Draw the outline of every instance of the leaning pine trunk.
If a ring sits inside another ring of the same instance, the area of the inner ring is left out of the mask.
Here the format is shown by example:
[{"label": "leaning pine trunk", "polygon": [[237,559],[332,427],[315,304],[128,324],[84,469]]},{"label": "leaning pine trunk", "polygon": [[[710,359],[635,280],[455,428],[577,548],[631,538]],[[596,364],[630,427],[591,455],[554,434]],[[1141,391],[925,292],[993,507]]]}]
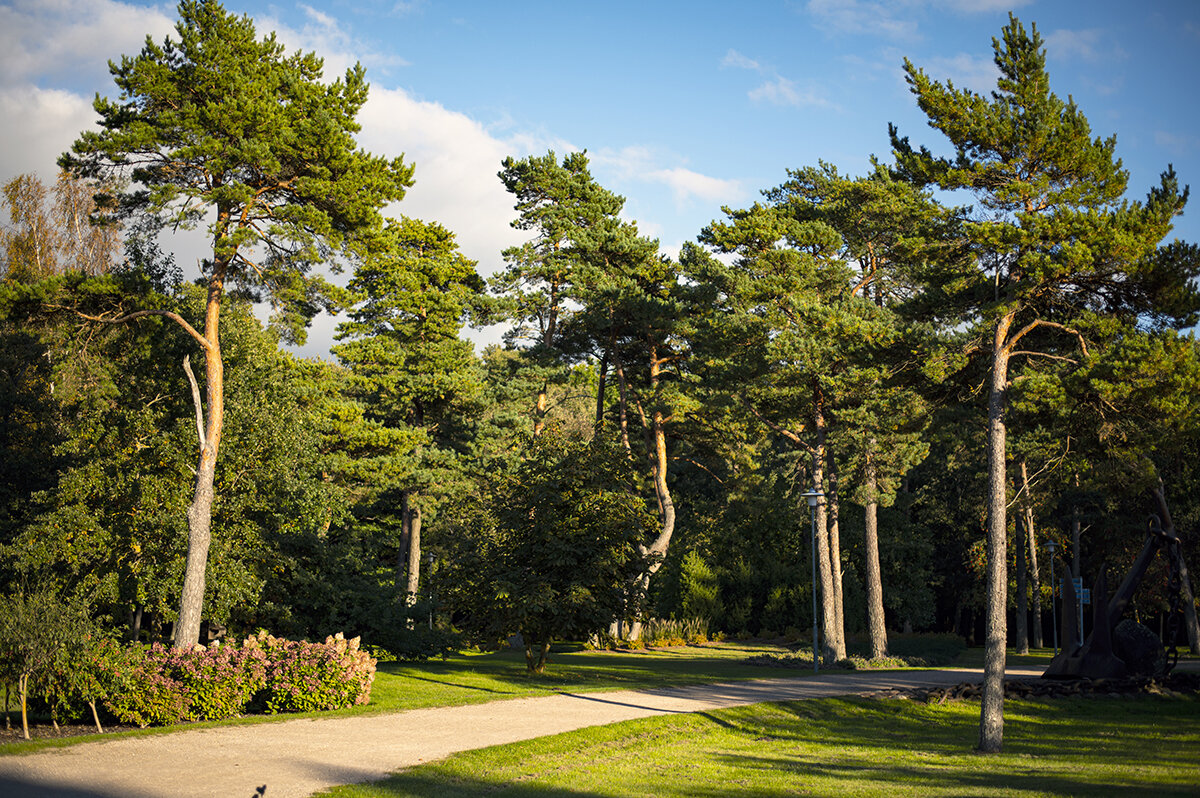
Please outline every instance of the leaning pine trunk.
[{"label": "leaning pine trunk", "polygon": [[[651,578],[661,566],[666,557],[676,521],[676,511],[667,480],[669,462],[666,441],[666,417],[660,409],[655,408],[648,414],[639,398],[636,404],[645,433],[660,524],[660,532],[649,546],[639,544],[639,553],[644,557],[653,557],[653,562],[634,582],[635,589],[633,598],[640,601],[647,593]],[[657,395],[661,373],[662,360],[657,357],[657,346],[651,345],[649,351],[649,365],[650,387],[653,394]],[[628,636],[632,640],[639,639],[641,632],[641,623],[636,616],[640,614],[641,608],[635,605],[626,609],[636,609]],[[616,361],[621,389],[622,423],[624,423],[625,391],[625,375],[619,357]]]},{"label": "leaning pine trunk", "polygon": [[[181,649],[190,648],[198,643],[205,588],[207,559],[211,541],[211,517],[214,492],[213,488],[216,462],[223,428],[223,363],[219,342],[219,318],[223,289],[224,266],[216,269],[209,281],[205,315],[205,352],[207,423],[202,425],[202,410],[196,402],[197,424],[202,430],[193,499],[187,510],[188,530],[188,546],[178,620],[174,631],[174,647]],[[193,382],[193,399],[198,397]]]},{"label": "leaning pine trunk", "polygon": [[865,549],[867,609],[872,658],[878,659],[887,656],[887,637],[882,596],[881,571],[878,546],[877,501],[877,480],[874,456],[875,440],[873,436],[868,440],[864,473],[865,513]]},{"label": "leaning pine trunk", "polygon": [[997,322],[992,349],[991,379],[988,407],[988,508],[986,586],[987,598],[983,688],[982,692],[980,731],[978,750],[984,753],[997,753],[1002,749],[1007,597],[1006,512],[1006,433],[1005,418],[1008,360],[1007,339],[1014,313],[1010,312]]}]

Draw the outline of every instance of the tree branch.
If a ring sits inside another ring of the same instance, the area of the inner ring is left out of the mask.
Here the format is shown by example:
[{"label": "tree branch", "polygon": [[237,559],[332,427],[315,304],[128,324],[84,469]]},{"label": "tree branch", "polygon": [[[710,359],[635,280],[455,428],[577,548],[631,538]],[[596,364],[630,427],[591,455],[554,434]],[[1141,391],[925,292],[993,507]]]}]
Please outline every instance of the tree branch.
[{"label": "tree branch", "polygon": [[[1074,336],[1078,340],[1082,354],[1086,357],[1090,354],[1084,337],[1078,330],[1056,322],[1036,319],[1025,326],[1009,339],[1005,347],[1009,350],[1010,356],[1017,354],[1012,349],[1025,335],[1039,327],[1047,327],[1059,330]],[[1032,354],[1026,351],[1019,354]]]},{"label": "tree branch", "polygon": [[1014,351],[1010,353],[1010,357],[1016,357],[1022,355],[1032,357],[1040,357],[1069,363],[1073,365],[1078,365],[1078,361],[1072,358],[1040,352],[1024,350],[1019,351]]},{"label": "tree branch", "polygon": [[814,453],[815,449],[804,441],[795,432],[786,429],[764,417],[754,405],[752,402],[744,401],[750,412],[764,424],[810,454]]},{"label": "tree branch", "polygon": [[185,355],[183,362],[183,367],[190,383],[193,402],[195,410],[196,423],[200,448],[202,452],[206,447],[207,442],[205,432],[203,409],[201,402],[200,392],[198,384],[190,364],[190,355]]},{"label": "tree branch", "polygon": [[118,324],[150,316],[157,316],[169,318],[177,323],[207,351],[213,349],[213,345],[199,332],[181,316],[175,312],[163,310],[148,310],[138,311],[115,318],[108,318],[90,315],[76,309],[61,305],[47,304],[47,308],[59,310],[67,310],[84,319],[95,322],[109,324]]}]

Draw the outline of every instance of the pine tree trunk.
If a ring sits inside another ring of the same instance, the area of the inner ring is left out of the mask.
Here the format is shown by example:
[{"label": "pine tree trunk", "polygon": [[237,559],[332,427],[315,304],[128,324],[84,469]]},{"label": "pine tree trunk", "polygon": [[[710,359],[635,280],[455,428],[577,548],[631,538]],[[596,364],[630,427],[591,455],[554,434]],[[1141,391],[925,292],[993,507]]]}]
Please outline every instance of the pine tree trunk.
[{"label": "pine tree trunk", "polygon": [[[659,534],[648,546],[639,544],[640,555],[653,557],[653,561],[643,574],[634,582],[634,602],[627,602],[626,616],[632,603],[634,611],[628,639],[635,640],[640,637],[642,625],[638,616],[641,610],[639,602],[646,596],[651,578],[661,566],[666,557],[673,534],[676,518],[676,512],[667,480],[669,462],[666,441],[666,417],[657,407],[649,413],[635,393],[635,402],[644,431],[660,524]],[[661,374],[662,361],[657,357],[657,347],[652,344],[649,348],[649,385],[652,396],[657,396]],[[622,405],[625,405],[625,375],[620,359],[616,358]],[[623,443],[627,444],[626,430],[622,429]],[[625,415],[623,410],[621,419],[624,425]]]},{"label": "pine tree trunk", "polygon": [[1037,552],[1038,552],[1035,522],[1026,463],[1022,459],[1021,466],[1022,487],[1025,498],[1024,514],[1029,556],[1029,572],[1031,584],[1033,622],[1032,627],[1032,644],[1034,648],[1040,649],[1044,647],[1044,638],[1042,616],[1041,587]]},{"label": "pine tree trunk", "polygon": [[844,600],[840,551],[840,507],[838,489],[838,475],[836,465],[831,451],[826,451],[829,456],[828,477],[829,492],[827,499],[829,510],[828,527],[834,614],[832,627],[834,636],[831,641],[834,651],[835,662],[846,658],[844,611]]},{"label": "pine tree trunk", "polygon": [[[190,649],[198,643],[205,591],[207,558],[211,542],[211,518],[214,489],[215,469],[223,427],[224,397],[223,362],[219,342],[219,324],[225,267],[216,268],[209,281],[205,313],[205,332],[206,400],[207,418],[201,440],[193,499],[187,510],[188,530],[188,545],[179,613],[174,632],[174,648]],[[201,412],[197,406],[198,424]]]},{"label": "pine tree trunk", "polygon": [[[821,622],[821,657],[828,664],[832,664],[836,659],[836,651],[833,646],[834,636],[834,620],[836,612],[833,597],[833,584],[829,545],[826,504],[823,500],[816,505],[816,536],[818,567],[820,584],[822,617]],[[817,444],[812,455],[812,474],[815,491],[824,493],[826,488],[824,465],[825,459],[825,425],[822,413],[818,410],[814,417],[817,434]]]},{"label": "pine tree trunk", "polygon": [[596,424],[599,425],[604,421],[605,397],[609,356],[609,349],[606,349],[602,356],[598,371],[598,378],[596,408]]},{"label": "pine tree trunk", "polygon": [[403,604],[407,606],[406,598],[407,574],[411,537],[411,526],[412,520],[410,508],[410,491],[406,489],[401,491],[400,504],[401,530],[396,565],[395,587],[397,596],[401,599]]},{"label": "pine tree trunk", "polygon": [[874,456],[875,438],[868,439],[864,471],[865,517],[865,551],[867,612],[872,658],[881,658],[887,656],[887,637],[882,594],[881,573],[878,542],[877,501],[877,480]]},{"label": "pine tree trunk", "polygon": [[30,739],[28,725],[27,702],[29,673],[21,673],[18,678],[18,689],[21,711],[23,737],[26,741]]},{"label": "pine tree trunk", "polygon": [[998,321],[993,339],[988,411],[988,510],[986,588],[987,599],[985,633],[984,678],[981,702],[980,731],[978,750],[983,753],[998,753],[1002,747],[1007,598],[1006,511],[1006,434],[1005,417],[1008,363],[1007,338],[1015,313],[1010,311]]},{"label": "pine tree trunk", "polygon": [[[218,263],[212,271],[204,307],[204,375],[205,407],[208,411],[208,419],[202,423],[202,410],[196,402],[197,427],[203,427],[199,448],[199,462],[196,468],[196,486],[192,494],[192,502],[187,509],[187,557],[184,567],[184,584],[179,601],[179,619],[175,622],[174,646],[181,649],[194,647],[200,641],[200,618],[204,610],[204,583],[209,561],[209,547],[212,541],[212,483],[216,477],[217,451],[221,449],[221,434],[224,429],[224,361],[221,355],[221,304],[224,294],[224,277],[229,263]],[[196,384],[188,367],[188,378],[192,379],[192,399],[197,400]],[[218,207],[218,217],[228,212]]]},{"label": "pine tree trunk", "polygon": [[1025,553],[1023,524],[1018,523],[1018,527],[1015,544],[1016,574],[1016,591],[1017,589],[1015,620],[1015,648],[1017,654],[1029,654],[1027,582],[1027,569]]},{"label": "pine tree trunk", "polygon": [[[410,537],[408,549],[407,575],[405,605],[410,608],[416,601],[419,593],[421,542],[421,526],[422,518],[419,506],[410,507]],[[413,622],[410,618],[408,622],[409,628],[413,627]]]},{"label": "pine tree trunk", "polygon": [[130,641],[136,643],[140,640],[140,634],[144,610],[143,604],[138,604],[130,611]]}]

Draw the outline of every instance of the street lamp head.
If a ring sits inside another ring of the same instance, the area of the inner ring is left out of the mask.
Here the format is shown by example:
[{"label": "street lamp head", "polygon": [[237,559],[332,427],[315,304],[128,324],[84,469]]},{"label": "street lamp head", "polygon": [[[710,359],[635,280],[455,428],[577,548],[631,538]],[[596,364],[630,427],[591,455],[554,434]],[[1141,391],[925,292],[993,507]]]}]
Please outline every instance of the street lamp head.
[{"label": "street lamp head", "polygon": [[809,506],[812,507],[816,507],[820,499],[825,495],[821,492],[814,489],[801,494],[801,497],[806,499]]},{"label": "street lamp head", "polygon": [[1046,546],[1049,552],[1051,557],[1053,558],[1056,547],[1056,543],[1052,538],[1046,541]]}]

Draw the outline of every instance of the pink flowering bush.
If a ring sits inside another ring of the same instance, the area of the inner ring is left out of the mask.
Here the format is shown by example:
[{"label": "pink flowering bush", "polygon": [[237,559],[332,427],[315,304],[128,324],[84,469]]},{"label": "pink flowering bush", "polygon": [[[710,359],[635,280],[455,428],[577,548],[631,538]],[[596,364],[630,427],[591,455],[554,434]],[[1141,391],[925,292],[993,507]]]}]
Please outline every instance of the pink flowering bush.
[{"label": "pink flowering bush", "polygon": [[236,716],[255,710],[273,713],[338,709],[368,702],[377,662],[359,647],[359,639],[345,640],[341,634],[327,638],[323,644],[286,640],[262,632],[238,644],[234,641],[206,648],[198,646],[190,650],[174,650],[160,644],[134,649],[120,664],[123,670],[122,688],[106,697],[105,706],[121,722],[142,726],[171,724],[186,720],[212,720]]},{"label": "pink flowering bush", "polygon": [[264,708],[268,713],[329,710],[368,703],[375,672],[376,660],[359,648],[359,639],[346,640],[341,634],[326,638],[323,644],[287,640],[260,633],[257,637],[247,639],[246,645],[259,645],[266,652],[268,662],[264,700]]}]

